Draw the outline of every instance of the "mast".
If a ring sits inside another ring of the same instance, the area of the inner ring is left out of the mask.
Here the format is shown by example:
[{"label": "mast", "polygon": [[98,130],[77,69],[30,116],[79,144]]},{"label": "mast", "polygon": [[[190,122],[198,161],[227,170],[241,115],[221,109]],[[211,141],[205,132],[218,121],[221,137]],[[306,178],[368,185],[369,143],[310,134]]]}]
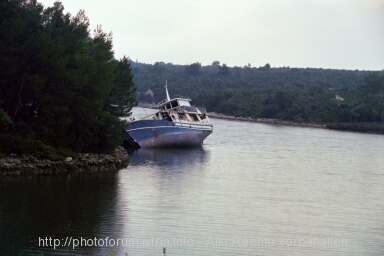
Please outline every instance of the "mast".
[{"label": "mast", "polygon": [[165,87],[166,91],[167,101],[170,101],[170,99],[167,87],[167,81],[166,79],[166,83]]}]

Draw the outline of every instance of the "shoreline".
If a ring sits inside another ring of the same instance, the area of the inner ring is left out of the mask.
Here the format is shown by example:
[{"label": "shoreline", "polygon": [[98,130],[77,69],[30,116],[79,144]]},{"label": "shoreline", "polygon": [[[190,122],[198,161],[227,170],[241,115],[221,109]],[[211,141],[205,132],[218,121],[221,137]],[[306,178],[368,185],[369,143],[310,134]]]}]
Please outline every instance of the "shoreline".
[{"label": "shoreline", "polygon": [[213,112],[209,112],[208,116],[214,118],[228,120],[243,121],[261,123],[275,125],[313,128],[334,130],[341,131],[354,132],[363,133],[384,135],[384,124],[368,123],[328,123],[324,124],[314,123],[299,123],[291,121],[285,121],[277,119],[259,118],[254,119],[250,117],[244,118],[246,117],[240,117],[230,116],[218,113]]},{"label": "shoreline", "polygon": [[0,158],[0,180],[9,177],[45,175],[67,174],[72,173],[100,172],[120,169],[126,167],[129,160],[129,156],[126,150],[120,146],[111,154],[80,153],[75,158],[69,157],[62,160],[56,161],[45,159],[38,159],[31,155],[18,156],[12,155]]},{"label": "shoreline", "polygon": [[328,129],[326,124],[310,123],[299,123],[291,121],[285,121],[277,119],[263,118],[240,117],[230,116],[213,112],[209,112],[207,116],[214,118],[227,120],[244,121],[260,123],[278,125],[288,126],[303,127],[315,128],[324,129]]},{"label": "shoreline", "polygon": [[[291,121],[285,121],[276,119],[262,118],[256,118],[256,119],[249,117],[236,117],[214,112],[208,112],[208,117],[211,117],[219,119],[229,120],[244,121],[261,123],[277,125],[291,126],[302,127],[307,127],[316,128],[327,129],[326,124],[308,123],[299,123]],[[156,109],[157,104],[151,103],[138,103],[137,107],[144,108]]]},{"label": "shoreline", "polygon": [[[325,129],[353,132],[376,134],[384,135],[384,123],[379,124],[377,123],[301,123],[290,121],[286,121],[277,119],[265,118],[238,117],[236,117],[214,112],[208,112],[208,116],[214,118],[228,120],[243,121],[261,123],[266,124],[288,126],[297,127]],[[155,109],[157,105],[152,103],[139,103],[137,107]]]}]

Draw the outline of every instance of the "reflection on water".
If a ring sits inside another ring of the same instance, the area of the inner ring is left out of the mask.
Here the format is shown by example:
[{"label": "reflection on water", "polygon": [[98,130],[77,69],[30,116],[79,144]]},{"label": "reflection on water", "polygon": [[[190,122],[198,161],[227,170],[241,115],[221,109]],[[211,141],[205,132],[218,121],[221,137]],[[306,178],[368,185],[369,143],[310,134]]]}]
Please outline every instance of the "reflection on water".
[{"label": "reflection on water", "polygon": [[147,165],[154,165],[156,166],[174,169],[174,168],[178,169],[186,167],[187,168],[191,168],[205,164],[208,154],[203,147],[187,147],[185,148],[141,148],[134,150],[130,152],[130,166]]},{"label": "reflection on water", "polygon": [[[156,244],[137,244],[115,248],[118,255],[131,255],[135,256],[162,255],[162,248],[167,246],[167,255],[218,255],[384,255],[384,147],[384,136],[279,126],[212,119],[215,130],[202,147],[169,149],[140,149],[132,151],[129,165],[120,171],[95,174],[24,178],[17,180],[0,182],[0,255],[106,255],[110,249],[106,247],[79,247],[74,250],[67,248],[38,247],[38,237],[64,238],[68,237],[130,239],[137,241],[158,239]],[[328,239],[338,239],[347,243],[336,245],[327,243]],[[325,239],[325,243],[313,244],[314,239]],[[179,246],[172,244],[175,238],[180,242]],[[192,246],[186,246],[185,241],[193,242]]]},{"label": "reflection on water", "polygon": [[[199,187],[204,183],[205,171],[210,159],[210,152],[201,147],[193,147],[189,148],[141,148],[130,153],[130,163],[127,169],[119,171],[119,195],[124,195],[119,198],[120,211],[129,212],[129,220],[121,224],[125,237],[141,241],[153,239],[158,242],[149,246],[132,246],[118,249],[121,254],[127,252],[131,255],[160,255],[163,246],[168,247],[163,241],[170,241],[177,237],[185,237],[193,235],[193,229],[188,228],[188,223],[192,223],[196,217],[194,212],[200,211],[201,207],[196,200],[203,200],[204,195],[200,193]],[[172,253],[169,247],[167,252]]]},{"label": "reflection on water", "polygon": [[116,215],[116,172],[106,172],[104,173],[63,175],[57,176],[43,176],[17,179],[0,182],[0,230],[1,234],[0,245],[0,255],[62,255],[69,252],[73,255],[80,254],[91,254],[96,248],[86,247],[76,250],[61,248],[43,247],[42,241],[39,248],[39,237],[44,239],[47,237],[63,239],[67,237],[95,237],[107,229],[108,231],[118,229],[114,222],[108,221]]}]

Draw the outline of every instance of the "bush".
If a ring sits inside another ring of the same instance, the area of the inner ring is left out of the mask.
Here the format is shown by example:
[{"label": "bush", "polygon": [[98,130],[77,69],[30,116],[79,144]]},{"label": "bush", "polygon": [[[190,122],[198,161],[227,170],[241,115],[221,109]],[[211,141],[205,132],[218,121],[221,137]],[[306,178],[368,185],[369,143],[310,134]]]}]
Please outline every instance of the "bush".
[{"label": "bush", "polygon": [[0,154],[7,154],[28,155],[32,155],[37,158],[42,159],[47,159],[56,161],[61,160],[65,157],[70,156],[74,156],[73,152],[67,149],[60,148],[56,149],[43,143],[43,142],[27,137],[21,137],[17,136],[0,134],[0,144],[1,142],[0,150]]},{"label": "bush", "polygon": [[11,119],[7,113],[1,108],[0,109],[0,132],[4,132],[8,131],[9,128],[13,123]]}]

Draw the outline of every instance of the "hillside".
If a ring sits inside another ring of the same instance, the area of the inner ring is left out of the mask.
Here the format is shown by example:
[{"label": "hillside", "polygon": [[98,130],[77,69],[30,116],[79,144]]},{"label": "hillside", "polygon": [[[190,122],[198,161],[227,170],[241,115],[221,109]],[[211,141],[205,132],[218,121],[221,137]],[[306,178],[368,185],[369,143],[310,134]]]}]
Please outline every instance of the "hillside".
[{"label": "hillside", "polygon": [[158,62],[153,65],[131,62],[139,102],[157,103],[165,98],[164,89],[165,80],[168,80],[168,86],[171,95],[184,95],[192,98],[194,104],[204,107],[213,112],[242,117],[263,118],[273,118],[298,122],[336,123],[341,122],[384,122],[384,72],[320,69],[307,68],[303,69],[286,67],[274,68],[267,64],[261,67],[229,67],[216,61],[208,66],[201,66],[200,62],[184,66]]}]

